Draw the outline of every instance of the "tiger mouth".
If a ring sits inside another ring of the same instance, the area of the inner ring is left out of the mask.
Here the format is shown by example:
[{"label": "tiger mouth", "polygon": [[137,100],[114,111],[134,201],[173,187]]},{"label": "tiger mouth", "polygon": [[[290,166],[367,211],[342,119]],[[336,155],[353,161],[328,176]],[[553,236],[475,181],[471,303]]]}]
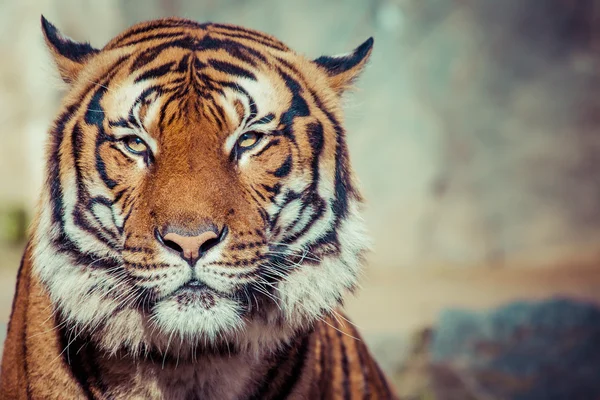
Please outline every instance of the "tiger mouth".
[{"label": "tiger mouth", "polygon": [[196,279],[192,279],[177,290],[201,291],[206,290],[212,290],[208,285],[203,282]]},{"label": "tiger mouth", "polygon": [[204,283],[196,280],[194,280],[187,283],[175,291],[172,296],[181,307],[198,306],[207,310],[208,310],[214,307],[218,298],[223,296]]}]

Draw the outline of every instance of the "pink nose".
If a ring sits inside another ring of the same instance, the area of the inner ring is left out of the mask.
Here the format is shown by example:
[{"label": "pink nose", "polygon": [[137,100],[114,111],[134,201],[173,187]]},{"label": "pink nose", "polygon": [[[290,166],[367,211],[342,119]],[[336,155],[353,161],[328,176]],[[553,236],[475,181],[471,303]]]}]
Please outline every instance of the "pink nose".
[{"label": "pink nose", "polygon": [[220,242],[224,236],[223,231],[220,235],[212,230],[205,230],[205,231],[195,236],[190,236],[182,235],[177,233],[171,232],[159,237],[162,244],[166,247],[177,252],[183,258],[189,263],[193,264],[206,252]]}]

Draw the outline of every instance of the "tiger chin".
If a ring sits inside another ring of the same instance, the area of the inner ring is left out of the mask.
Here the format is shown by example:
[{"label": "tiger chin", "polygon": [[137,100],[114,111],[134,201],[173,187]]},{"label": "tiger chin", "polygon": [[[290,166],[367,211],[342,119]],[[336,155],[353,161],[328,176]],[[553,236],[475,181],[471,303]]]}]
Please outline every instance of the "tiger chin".
[{"label": "tiger chin", "polygon": [[49,133],[44,185],[19,274],[0,375],[1,399],[395,399],[387,381],[354,327],[340,311],[344,298],[355,289],[369,241],[360,215],[361,199],[350,164],[342,120],[341,97],[363,69],[372,51],[372,38],[347,55],[306,59],[272,36],[237,26],[169,18],[138,24],[123,32],[100,50],[67,38],[42,16],[42,28],[48,48],[68,89]]}]

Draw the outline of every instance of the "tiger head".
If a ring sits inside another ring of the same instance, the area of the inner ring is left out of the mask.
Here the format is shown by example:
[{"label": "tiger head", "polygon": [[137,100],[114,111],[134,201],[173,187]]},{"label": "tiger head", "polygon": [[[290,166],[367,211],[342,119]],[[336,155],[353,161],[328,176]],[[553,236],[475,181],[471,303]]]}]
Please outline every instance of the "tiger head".
[{"label": "tiger head", "polygon": [[354,289],[368,243],[359,212],[361,199],[351,170],[341,114],[341,96],[363,68],[372,50],[372,38],[347,55],[308,60],[269,35],[240,27],[170,18],[134,25],[99,50],[61,35],[53,25],[41,18],[46,42],[63,78],[70,86],[50,133],[46,178],[34,229],[33,269],[45,286],[60,318],[71,332],[89,336],[109,352],[181,349],[261,347],[279,343],[339,308],[346,294]]}]

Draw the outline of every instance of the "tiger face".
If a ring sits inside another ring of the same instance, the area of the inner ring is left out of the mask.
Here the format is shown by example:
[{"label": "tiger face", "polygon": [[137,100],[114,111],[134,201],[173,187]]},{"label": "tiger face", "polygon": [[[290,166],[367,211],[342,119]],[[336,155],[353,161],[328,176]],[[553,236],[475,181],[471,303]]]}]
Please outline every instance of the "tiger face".
[{"label": "tiger face", "polygon": [[66,38],[43,18],[45,39],[62,75],[70,87],[50,135],[47,176],[34,229],[34,269],[46,287],[59,317],[75,335],[87,335],[110,352],[176,351],[182,357],[190,349],[256,349],[277,344],[334,311],[356,284],[367,242],[359,212],[361,199],[350,168],[339,98],[363,68],[372,49],[372,38],[348,55],[308,60],[267,34],[229,25],[201,24],[181,19],[163,19],[133,26],[99,50]]}]

